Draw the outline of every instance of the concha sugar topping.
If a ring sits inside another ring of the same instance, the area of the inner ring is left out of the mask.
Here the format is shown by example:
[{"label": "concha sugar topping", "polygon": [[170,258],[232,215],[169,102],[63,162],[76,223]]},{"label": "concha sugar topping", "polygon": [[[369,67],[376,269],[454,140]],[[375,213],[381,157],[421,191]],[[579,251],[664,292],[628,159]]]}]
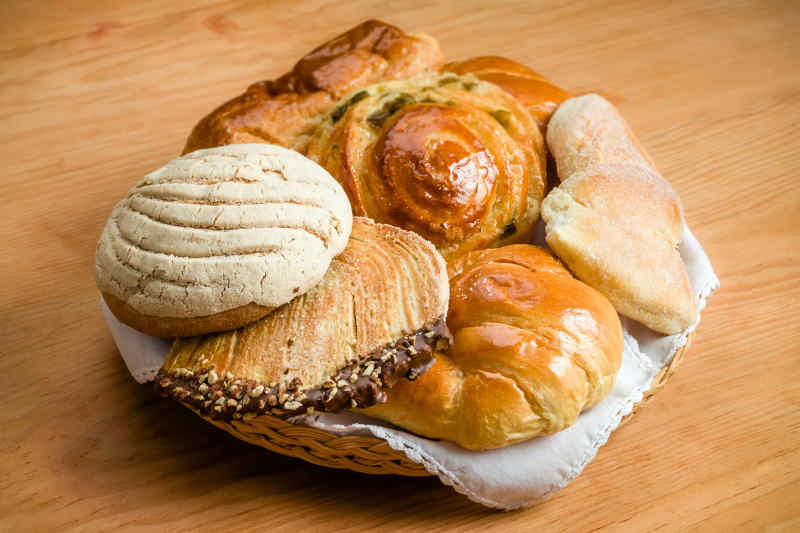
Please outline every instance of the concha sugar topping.
[{"label": "concha sugar topping", "polygon": [[274,308],[307,291],[321,279],[332,259],[344,249],[351,231],[352,217],[348,199],[340,185],[320,166],[296,152],[278,146],[262,144],[241,144],[194,151],[145,176],[114,209],[97,244],[95,277],[100,291],[114,295],[141,313],[169,317],[196,317],[222,312],[251,303]]}]

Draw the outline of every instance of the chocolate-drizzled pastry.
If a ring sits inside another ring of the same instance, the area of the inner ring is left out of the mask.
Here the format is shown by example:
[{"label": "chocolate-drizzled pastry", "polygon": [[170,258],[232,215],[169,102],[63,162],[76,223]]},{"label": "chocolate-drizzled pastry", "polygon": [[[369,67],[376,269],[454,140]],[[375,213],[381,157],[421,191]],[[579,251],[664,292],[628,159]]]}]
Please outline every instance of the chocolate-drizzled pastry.
[{"label": "chocolate-drizzled pastry", "polygon": [[321,123],[310,142],[307,155],[325,168],[344,186],[355,214],[415,231],[434,243],[448,262],[472,250],[518,242],[530,242],[544,193],[546,171],[544,141],[531,116],[520,103],[506,91],[470,75],[428,74],[402,80],[372,85],[344,98]]},{"label": "chocolate-drizzled pastry", "polygon": [[380,81],[402,78],[438,68],[442,62],[441,52],[435,39],[424,34],[408,34],[396,27],[377,20],[369,20],[319,46],[302,58],[291,71],[276,79],[254,83],[242,94],[220,106],[204,118],[194,127],[184,149],[184,154],[199,149],[229,144],[262,142],[282,145],[303,152],[312,132],[325,112],[341,97],[359,87]]},{"label": "chocolate-drizzled pastry", "polygon": [[449,345],[449,333],[444,323],[449,294],[445,263],[432,244],[413,233],[358,217],[353,222],[351,238],[345,250],[333,260],[321,282],[308,292],[255,323],[234,331],[176,340],[156,380],[156,386],[161,392],[189,405],[203,415],[217,419],[249,418],[266,413],[283,418],[314,411],[337,411],[344,408],[369,406],[384,400],[383,389],[390,387],[401,378],[415,379],[429,367],[433,350]]}]

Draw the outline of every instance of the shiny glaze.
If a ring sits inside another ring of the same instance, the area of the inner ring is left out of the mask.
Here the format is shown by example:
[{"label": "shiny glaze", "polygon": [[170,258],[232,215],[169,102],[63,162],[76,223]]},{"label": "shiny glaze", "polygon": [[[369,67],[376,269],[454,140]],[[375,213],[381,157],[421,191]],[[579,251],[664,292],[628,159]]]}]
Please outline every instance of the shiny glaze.
[{"label": "shiny glaze", "polygon": [[[486,356],[506,361],[502,364],[523,372],[538,368],[540,383],[531,386],[563,387],[580,393],[574,400],[581,398],[590,406],[607,393],[621,362],[622,342],[621,327],[615,311],[606,298],[590,287],[577,280],[546,251],[532,245],[515,245],[497,249],[474,252],[452,266],[450,309],[447,322],[455,338],[455,343],[447,355],[464,369],[483,362]],[[591,362],[597,376],[587,384],[583,359],[590,352],[602,353],[604,357]],[[573,408],[565,410],[577,416],[583,402],[576,402]]]},{"label": "shiny glaze", "polygon": [[620,365],[623,345],[621,323],[611,303],[598,292],[574,278],[556,259],[543,249],[532,245],[523,244],[470,252],[450,264],[450,304],[447,323],[454,337],[449,350],[437,352],[434,366],[414,383],[399,383],[387,393],[387,403],[367,409],[368,413],[425,436],[450,440],[468,449],[488,449],[500,447],[535,436],[557,432],[574,423],[581,411],[596,404],[610,392]]},{"label": "shiny glaze", "polygon": [[461,74],[471,73],[480,79],[495,84],[510,93],[524,105],[536,122],[543,133],[551,116],[560,103],[570,97],[569,93],[556,86],[539,73],[525,66],[506,58],[495,56],[481,56],[462,61],[448,63],[443,67],[443,71]]},{"label": "shiny glaze", "polygon": [[316,48],[297,62],[291,71],[274,80],[265,80],[252,84],[246,92],[227,102],[202,119],[194,128],[184,148],[184,154],[198,149],[236,143],[259,142],[275,143],[303,152],[307,140],[317,123],[314,118],[327,111],[337,99],[353,90],[378,81],[417,74],[441,66],[441,54],[435,41],[407,34],[398,28],[377,20],[368,20]]},{"label": "shiny glaze", "polygon": [[[362,79],[370,69],[400,41],[409,37],[397,27],[373,19],[363,23],[319,46],[298,61],[292,70],[274,81],[263,82],[271,94],[294,93],[304,93],[318,91],[323,91],[341,94],[347,93],[352,80]],[[349,86],[343,90],[342,86]]]},{"label": "shiny glaze", "polygon": [[544,192],[544,143],[540,132],[526,109],[506,91],[471,76],[460,77],[449,74],[430,74],[404,80],[374,85],[364,90],[365,95],[335,118],[331,113],[316,130],[308,148],[307,155],[328,170],[344,187],[355,214],[414,231],[434,243],[447,261],[476,249],[518,242],[530,242]]},{"label": "shiny glaze", "polygon": [[484,215],[495,192],[498,174],[502,172],[495,164],[492,156],[477,134],[467,125],[475,119],[469,115],[477,110],[428,104],[418,104],[408,107],[378,141],[374,153],[375,163],[383,179],[386,198],[381,202],[390,202],[395,208],[390,216],[422,231],[424,235],[451,234],[459,227],[470,228]]}]

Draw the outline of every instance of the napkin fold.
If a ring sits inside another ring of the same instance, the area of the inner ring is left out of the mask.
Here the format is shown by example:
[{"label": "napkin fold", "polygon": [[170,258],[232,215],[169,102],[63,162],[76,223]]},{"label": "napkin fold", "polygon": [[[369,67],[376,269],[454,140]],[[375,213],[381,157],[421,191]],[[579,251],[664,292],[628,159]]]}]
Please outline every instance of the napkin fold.
[{"label": "napkin fold", "polygon": [[[552,494],[574,479],[595,456],[625,415],[629,414],[650,388],[653,379],[673,358],[677,350],[684,346],[697,323],[676,335],[662,336],[627,318],[622,318],[624,334],[624,348],[621,365],[614,388],[604,401],[581,414],[575,424],[554,435],[535,438],[500,449],[480,452],[469,451],[449,442],[432,440],[414,435],[375,419],[347,412],[332,414],[326,413],[296,417],[294,423],[315,427],[341,435],[370,435],[384,440],[394,449],[403,452],[412,460],[421,464],[444,483],[474,501],[489,507],[508,510],[527,506]],[[101,300],[104,316],[117,346],[131,374],[137,382],[142,383],[153,380],[169,350],[170,341],[145,335],[119,322]],[[720,285],[705,251],[686,226],[679,251],[687,271],[700,312],[713,292]],[[545,246],[543,225],[539,226],[534,243]]]}]

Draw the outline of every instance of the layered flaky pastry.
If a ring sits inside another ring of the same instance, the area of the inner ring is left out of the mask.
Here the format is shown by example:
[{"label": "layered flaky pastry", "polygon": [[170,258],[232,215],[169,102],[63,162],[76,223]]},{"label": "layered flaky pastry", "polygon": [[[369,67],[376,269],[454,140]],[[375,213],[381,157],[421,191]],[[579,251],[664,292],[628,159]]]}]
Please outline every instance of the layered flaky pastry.
[{"label": "layered flaky pastry", "polygon": [[346,407],[365,407],[384,400],[383,390],[404,377],[415,378],[430,364],[433,348],[447,346],[449,337],[444,321],[449,298],[446,265],[433,246],[415,233],[355,217],[350,241],[344,251],[332,261],[330,268],[317,286],[257,322],[238,330],[176,340],[157,378],[157,388],[206,416],[233,419],[269,414],[285,418],[311,411],[337,411]]},{"label": "layered flaky pastry", "polygon": [[530,242],[545,190],[546,168],[542,135],[528,112],[510,93],[470,75],[462,76],[446,73],[425,75],[369,86],[344,98],[320,124],[309,145],[307,155],[329,171],[345,188],[355,214],[415,231],[435,244],[448,262],[472,250],[518,242]]},{"label": "layered flaky pastry", "polygon": [[364,410],[366,414],[385,420],[424,436],[449,440],[465,448],[477,450],[497,448],[536,436],[555,433],[574,423],[580,413],[605,398],[612,389],[621,361],[623,342],[621,324],[613,307],[603,295],[575,278],[548,252],[533,245],[513,245],[501,248],[471,252],[451,265],[451,299],[447,323],[454,336],[450,350],[437,352],[435,364],[416,382],[401,383],[389,392],[387,402]]},{"label": "layered flaky pastry", "polygon": [[458,74],[472,74],[482,80],[493,83],[514,96],[525,107],[535,120],[543,135],[550,118],[560,103],[569,97],[568,93],[551,82],[541,74],[521,64],[507,58],[495,56],[481,56],[459,61],[446,63],[441,70],[445,72],[452,72]]}]

